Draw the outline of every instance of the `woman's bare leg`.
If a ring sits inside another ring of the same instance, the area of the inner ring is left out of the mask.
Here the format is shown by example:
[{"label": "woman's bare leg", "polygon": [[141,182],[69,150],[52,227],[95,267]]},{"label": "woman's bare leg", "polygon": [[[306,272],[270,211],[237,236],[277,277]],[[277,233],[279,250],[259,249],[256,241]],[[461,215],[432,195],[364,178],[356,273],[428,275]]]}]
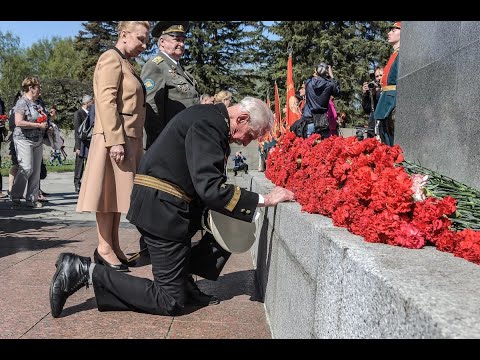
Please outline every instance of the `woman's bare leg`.
[{"label": "woman's bare leg", "polygon": [[[98,252],[102,258],[111,264],[115,265],[119,265],[121,264],[114,250],[115,249],[114,245],[115,241],[118,243],[118,235],[119,215],[118,217],[118,221],[115,220],[116,216],[121,214],[117,213],[103,213],[97,212],[96,215],[97,226],[98,244]],[[116,233],[116,241],[111,235]],[[113,227],[116,223],[116,229]]]},{"label": "woman's bare leg", "polygon": [[123,251],[121,250],[119,242],[119,227],[120,223],[121,213],[114,213],[113,223],[112,228],[112,247],[118,259],[121,259],[126,260],[127,258]]}]

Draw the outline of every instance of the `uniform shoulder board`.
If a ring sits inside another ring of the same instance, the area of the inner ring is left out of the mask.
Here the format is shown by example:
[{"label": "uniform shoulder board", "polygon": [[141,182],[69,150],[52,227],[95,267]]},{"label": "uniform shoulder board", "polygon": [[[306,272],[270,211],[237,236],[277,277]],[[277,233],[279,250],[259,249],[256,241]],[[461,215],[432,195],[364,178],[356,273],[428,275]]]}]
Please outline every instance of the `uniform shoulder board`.
[{"label": "uniform shoulder board", "polygon": [[159,65],[158,64],[164,61],[164,59],[160,56],[156,56],[158,57],[156,57],[152,60],[155,64]]}]

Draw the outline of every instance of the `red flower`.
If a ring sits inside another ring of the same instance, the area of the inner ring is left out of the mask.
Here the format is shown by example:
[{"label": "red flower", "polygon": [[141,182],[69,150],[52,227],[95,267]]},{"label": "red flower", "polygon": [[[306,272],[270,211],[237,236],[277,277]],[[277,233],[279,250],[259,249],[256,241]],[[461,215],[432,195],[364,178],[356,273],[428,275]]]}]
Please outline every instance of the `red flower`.
[{"label": "red flower", "polygon": [[268,157],[266,175],[276,185],[283,186],[293,191],[303,211],[331,216],[335,225],[345,227],[353,233],[363,236],[366,241],[383,243],[417,249],[422,247],[428,242],[435,245],[441,251],[453,252],[455,256],[480,264],[480,232],[469,230],[456,233],[451,230],[451,221],[449,217],[456,212],[456,200],[448,196],[442,199],[430,197],[422,201],[414,201],[412,186],[413,181],[402,166],[396,165],[404,161],[401,148],[397,145],[391,147],[381,143],[374,139],[359,141],[354,137],[331,137],[321,141],[319,136],[315,134],[307,139],[299,138],[289,132],[280,138]]},{"label": "red flower", "polygon": [[38,117],[36,121],[38,123],[42,123],[46,121],[47,121],[47,117],[46,115],[42,115]]}]

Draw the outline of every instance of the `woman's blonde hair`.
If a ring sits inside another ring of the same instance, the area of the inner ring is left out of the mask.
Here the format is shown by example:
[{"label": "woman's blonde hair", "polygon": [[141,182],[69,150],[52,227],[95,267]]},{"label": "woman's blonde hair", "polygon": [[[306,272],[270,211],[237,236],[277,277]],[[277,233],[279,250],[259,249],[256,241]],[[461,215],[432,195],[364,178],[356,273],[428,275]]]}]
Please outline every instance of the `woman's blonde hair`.
[{"label": "woman's blonde hair", "polygon": [[121,31],[126,30],[130,28],[135,25],[140,25],[144,26],[147,30],[150,30],[150,25],[149,21],[120,21],[117,26],[117,32],[119,36],[121,32]]},{"label": "woman's blonde hair", "polygon": [[30,87],[39,86],[40,86],[40,81],[38,76],[30,76],[23,79],[21,87],[23,92],[28,92]]},{"label": "woman's blonde hair", "polygon": [[226,90],[223,90],[214,95],[214,104],[220,103],[227,99],[233,100],[232,99],[232,93]]}]

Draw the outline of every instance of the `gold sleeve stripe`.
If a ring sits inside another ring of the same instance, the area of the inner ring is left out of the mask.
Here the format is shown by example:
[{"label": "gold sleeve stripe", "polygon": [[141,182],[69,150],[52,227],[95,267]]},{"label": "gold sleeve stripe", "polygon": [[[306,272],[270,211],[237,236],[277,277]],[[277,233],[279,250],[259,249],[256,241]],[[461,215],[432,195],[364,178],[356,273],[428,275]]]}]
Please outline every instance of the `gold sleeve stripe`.
[{"label": "gold sleeve stripe", "polygon": [[232,212],[235,207],[239,201],[241,195],[241,191],[240,187],[236,186],[235,189],[234,193],[231,199],[227,205],[225,207],[228,211]]}]

